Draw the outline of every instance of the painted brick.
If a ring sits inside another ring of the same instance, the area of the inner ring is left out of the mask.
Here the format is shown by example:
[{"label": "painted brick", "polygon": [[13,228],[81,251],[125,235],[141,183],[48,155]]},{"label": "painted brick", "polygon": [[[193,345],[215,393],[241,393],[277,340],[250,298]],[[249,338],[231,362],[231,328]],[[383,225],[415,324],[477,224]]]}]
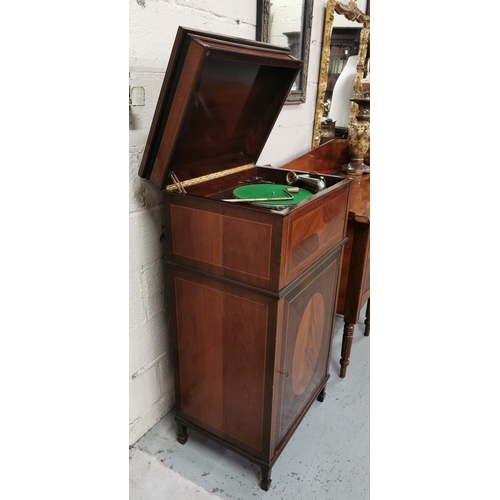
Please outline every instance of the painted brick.
[{"label": "painted brick", "polygon": [[135,378],[130,378],[129,398],[135,401],[136,405],[131,405],[129,409],[129,418],[131,423],[142,414],[165,394],[174,392],[173,375],[173,365],[171,354],[162,358],[148,370]]},{"label": "painted brick", "polygon": [[131,269],[129,272],[129,327],[133,328],[147,321],[146,309],[142,299],[141,274],[141,269]]},{"label": "painted brick", "polygon": [[174,406],[175,398],[173,391],[165,394],[136,419],[130,422],[129,427],[129,445],[132,445],[138,441],[141,437],[167,414],[170,409]]},{"label": "painted brick", "polygon": [[150,4],[147,0],[145,9],[132,1],[130,11],[130,49],[131,67],[165,70],[178,26],[184,26],[197,29],[236,36],[255,39],[256,9],[255,2],[248,3],[225,0],[214,1],[204,0],[192,0],[192,6],[182,5],[183,1],[161,1]]},{"label": "painted brick", "polygon": [[129,273],[129,326],[133,327],[149,321],[158,314],[166,315],[167,304],[168,298],[166,290],[165,277],[165,265],[163,259],[153,264],[151,267],[143,269],[132,269]]},{"label": "painted brick", "polygon": [[130,214],[129,219],[129,231],[130,235],[129,254],[129,264],[131,269],[143,268],[149,266],[163,258],[165,254],[165,246],[162,240],[162,228],[163,224],[162,220],[162,205],[157,205],[151,209]]},{"label": "painted brick", "polygon": [[134,326],[130,329],[129,344],[129,376],[131,377],[156,359],[160,356],[170,351],[172,342],[171,336],[169,335],[168,320],[166,314],[160,313],[150,319]]},{"label": "painted brick", "polygon": [[139,177],[138,172],[144,148],[144,145],[140,148],[134,148],[129,154],[130,173],[129,176],[129,196],[130,208],[132,212],[142,209],[161,205],[162,202],[161,191],[158,187],[148,180]]}]

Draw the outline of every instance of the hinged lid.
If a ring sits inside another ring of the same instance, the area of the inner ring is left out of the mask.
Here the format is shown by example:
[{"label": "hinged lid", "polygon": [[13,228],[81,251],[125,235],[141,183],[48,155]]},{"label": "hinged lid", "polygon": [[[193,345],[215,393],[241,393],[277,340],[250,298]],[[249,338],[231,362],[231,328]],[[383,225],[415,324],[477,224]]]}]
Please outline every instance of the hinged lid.
[{"label": "hinged lid", "polygon": [[263,148],[300,68],[303,63],[292,57],[288,48],[179,27],[153,119],[139,173],[141,177],[148,178],[161,188],[166,186],[170,172],[174,171],[181,182],[190,179],[256,162]]}]

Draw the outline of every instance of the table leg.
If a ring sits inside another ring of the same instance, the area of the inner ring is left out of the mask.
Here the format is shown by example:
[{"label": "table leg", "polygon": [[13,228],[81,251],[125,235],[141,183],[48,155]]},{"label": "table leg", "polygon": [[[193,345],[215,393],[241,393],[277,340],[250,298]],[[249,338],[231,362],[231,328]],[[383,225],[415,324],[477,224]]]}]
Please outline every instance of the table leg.
[{"label": "table leg", "polygon": [[261,466],[261,475],[262,479],[259,485],[264,491],[268,491],[270,487],[272,481],[270,477],[271,475],[271,468],[266,466]]},{"label": "table leg", "polygon": [[369,336],[370,330],[370,298],[368,298],[366,311],[366,315],[364,323],[365,325],[365,329],[364,336]]},{"label": "table leg", "polygon": [[346,374],[347,367],[349,364],[349,360],[353,338],[354,326],[356,325],[349,323],[345,323],[344,326],[340,363],[341,367],[340,372],[340,377],[344,378]]}]

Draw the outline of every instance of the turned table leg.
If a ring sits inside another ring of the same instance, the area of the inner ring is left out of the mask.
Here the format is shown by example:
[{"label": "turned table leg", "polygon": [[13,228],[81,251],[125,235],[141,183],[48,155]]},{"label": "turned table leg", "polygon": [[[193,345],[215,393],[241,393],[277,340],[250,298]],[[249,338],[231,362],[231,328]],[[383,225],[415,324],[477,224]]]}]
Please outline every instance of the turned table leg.
[{"label": "turned table leg", "polygon": [[346,374],[347,367],[349,364],[349,360],[353,338],[354,326],[356,325],[349,323],[345,323],[344,326],[340,363],[341,367],[340,372],[340,377],[344,378]]},{"label": "turned table leg", "polygon": [[177,440],[180,444],[184,445],[188,439],[187,428],[186,426],[176,421],[177,425]]},{"label": "turned table leg", "polygon": [[261,481],[259,485],[264,491],[268,491],[270,487],[272,481],[270,475],[271,477],[271,467],[265,466],[261,466],[261,477],[262,477]]},{"label": "turned table leg", "polygon": [[364,336],[369,336],[370,330],[370,298],[368,298],[366,311],[366,315],[364,323],[365,325],[365,329]]}]

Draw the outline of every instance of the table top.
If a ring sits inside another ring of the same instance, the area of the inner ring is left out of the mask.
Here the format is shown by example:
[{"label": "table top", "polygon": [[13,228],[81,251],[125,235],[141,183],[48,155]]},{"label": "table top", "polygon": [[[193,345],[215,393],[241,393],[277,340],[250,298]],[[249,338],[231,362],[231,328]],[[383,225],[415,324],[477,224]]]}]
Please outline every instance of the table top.
[{"label": "table top", "polygon": [[351,186],[349,204],[349,217],[354,218],[357,222],[370,224],[370,174],[363,174],[360,176],[353,176],[341,171],[332,172],[333,175],[352,179]]},{"label": "table top", "polygon": [[349,140],[334,139],[316,148],[281,167],[291,170],[310,171],[352,179],[351,185],[349,205],[349,218],[357,222],[370,224],[370,174],[364,174],[356,176],[350,175],[342,171],[342,166],[349,162]]}]

